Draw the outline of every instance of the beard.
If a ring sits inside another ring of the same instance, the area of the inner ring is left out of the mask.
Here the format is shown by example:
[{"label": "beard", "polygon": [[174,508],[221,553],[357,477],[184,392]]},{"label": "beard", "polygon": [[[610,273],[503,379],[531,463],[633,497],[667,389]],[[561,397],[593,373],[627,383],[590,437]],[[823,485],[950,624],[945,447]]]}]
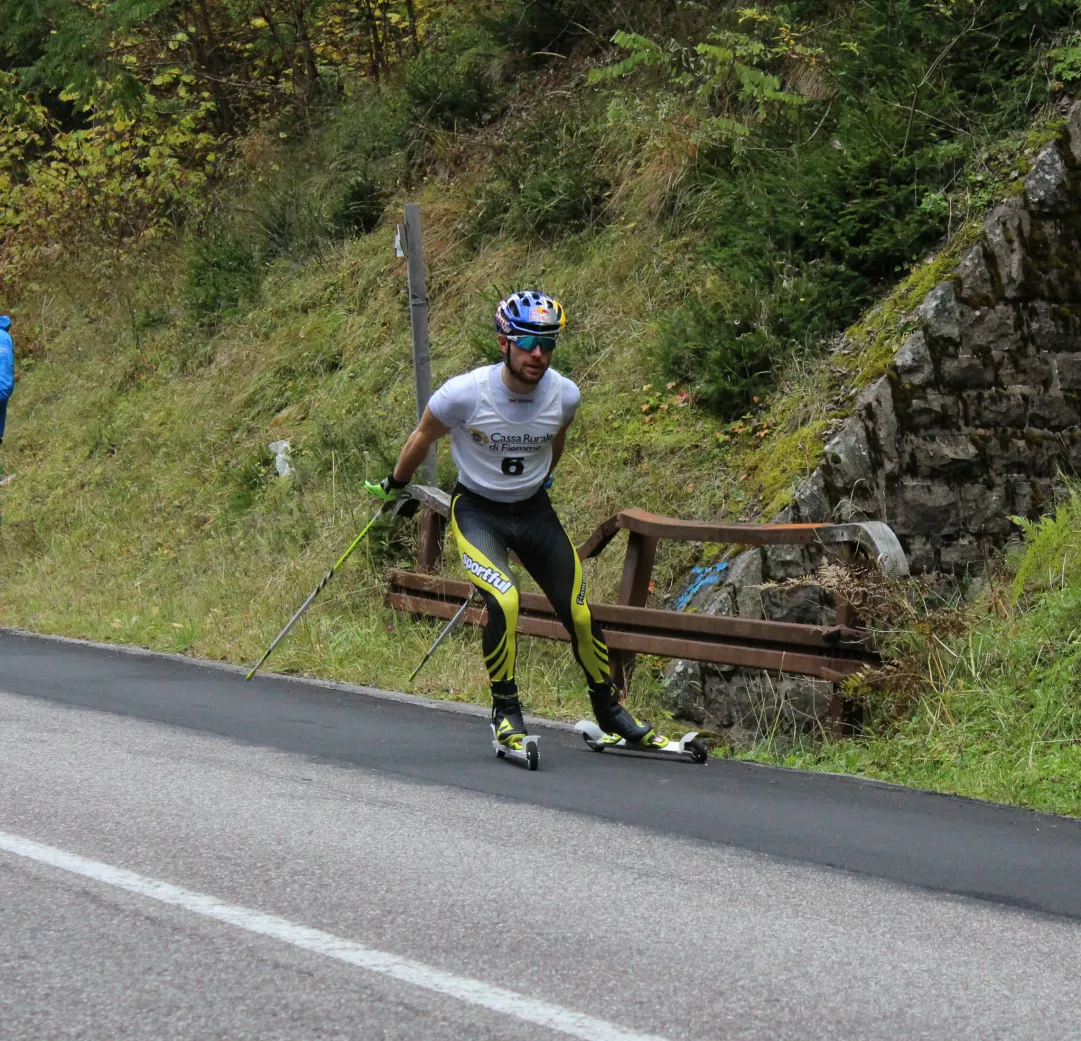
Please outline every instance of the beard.
[{"label": "beard", "polygon": [[532,378],[526,373],[520,369],[515,367],[511,359],[511,350],[509,347],[505,356],[505,363],[514,377],[523,383],[533,387],[535,387],[543,378],[547,371],[547,366],[537,378]]}]

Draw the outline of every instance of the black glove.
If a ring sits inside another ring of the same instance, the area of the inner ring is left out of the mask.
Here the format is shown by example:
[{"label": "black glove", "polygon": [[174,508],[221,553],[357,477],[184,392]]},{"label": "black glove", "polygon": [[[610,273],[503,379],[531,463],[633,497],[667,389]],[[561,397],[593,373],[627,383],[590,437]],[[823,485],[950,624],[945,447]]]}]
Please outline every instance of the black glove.
[{"label": "black glove", "polygon": [[384,502],[390,502],[400,497],[402,491],[408,485],[408,481],[400,481],[395,478],[392,472],[379,483],[365,481],[365,488],[370,494]]}]

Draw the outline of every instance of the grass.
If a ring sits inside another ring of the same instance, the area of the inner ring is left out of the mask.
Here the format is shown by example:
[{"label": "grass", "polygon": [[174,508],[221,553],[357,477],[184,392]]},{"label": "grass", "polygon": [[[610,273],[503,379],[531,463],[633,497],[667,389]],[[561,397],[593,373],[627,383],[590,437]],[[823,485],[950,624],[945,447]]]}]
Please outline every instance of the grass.
[{"label": "grass", "polygon": [[[16,476],[2,491],[0,620],[2,624],[241,662],[253,662],[369,515],[362,480],[384,475],[411,425],[414,405],[404,275],[386,226],[298,267],[282,260],[270,271],[257,302],[213,330],[189,323],[165,274],[178,262],[174,252],[151,258],[125,290],[129,299],[155,301],[154,321],[132,322],[124,300],[91,278],[72,278],[28,297],[16,317],[21,379],[11,409],[3,463]],[[554,498],[576,542],[617,509],[631,504],[691,516],[730,512],[741,504],[738,483],[727,479],[715,421],[652,373],[649,348],[651,310],[679,290],[670,265],[653,265],[659,244],[617,229],[542,250],[498,240],[475,254],[455,243],[455,206],[434,192],[423,202],[431,273],[434,382],[483,361],[496,285],[541,283],[565,300],[575,324],[555,363],[582,383],[585,399],[558,475]],[[439,628],[399,617],[381,605],[386,568],[411,561],[413,529],[408,527],[369,539],[268,664],[279,670],[400,688]],[[518,673],[531,710],[567,718],[583,714],[585,687],[566,647],[525,640]],[[472,632],[464,632],[438,653],[412,689],[432,696],[485,701],[487,686]],[[622,560],[617,546],[589,568],[594,598],[614,596]],[[659,595],[676,582],[696,548],[670,546],[655,571]],[[635,683],[641,708],[661,716],[655,670],[642,668]],[[278,480],[267,444],[288,438],[297,474]],[[445,449],[440,466],[445,485],[453,474]],[[703,460],[711,460],[712,478],[701,480]]]},{"label": "grass", "polygon": [[[15,478],[2,488],[0,620],[1,624],[246,663],[254,661],[370,514],[361,481],[384,474],[413,416],[408,319],[387,227],[298,268],[279,261],[255,306],[211,332],[187,323],[163,275],[174,260],[161,255],[129,290],[156,302],[155,321],[139,323],[92,280],[40,291],[17,316],[22,375],[11,410],[4,462]],[[556,363],[582,383],[585,396],[553,494],[573,538],[580,540],[614,510],[630,504],[685,516],[760,516],[787,501],[791,486],[813,466],[831,422],[846,409],[835,363],[798,365],[759,414],[723,427],[651,368],[651,313],[678,292],[678,266],[651,266],[661,243],[613,226],[592,238],[531,250],[499,240],[475,254],[462,250],[446,229],[456,216],[445,197],[426,204],[432,272],[432,338],[436,382],[482,359],[494,286],[537,281],[563,297],[576,321]],[[786,765],[853,773],[1066,813],[1081,814],[1080,730],[1073,676],[1081,653],[1081,592],[1069,585],[1081,508],[1073,507],[1030,536],[1043,556],[1021,572],[1060,581],[1012,600],[993,590],[954,626],[957,636],[933,640],[927,624],[902,651],[908,669],[924,674],[903,705],[893,693],[872,700],[875,726],[865,739],[778,747],[767,736],[750,757]],[[273,669],[401,689],[440,627],[397,616],[382,605],[385,570],[411,560],[413,529],[375,531],[267,665]],[[519,675],[528,709],[555,718],[577,718],[588,710],[584,684],[565,646],[523,639]],[[453,635],[411,689],[430,696],[485,703],[488,690],[472,630]],[[671,591],[703,548],[667,543],[657,561],[655,599]],[[657,662],[645,660],[635,676],[631,707],[664,721]],[[594,599],[615,597],[621,562],[618,545],[588,567]],[[278,480],[266,445],[283,437],[292,442],[296,475]],[[863,361],[855,352],[842,365],[851,374]],[[440,463],[444,484],[452,474],[445,454]]]},{"label": "grass", "polygon": [[1077,695],[1076,675],[1081,662],[1081,589],[1069,586],[1047,593],[1031,606],[1003,609],[1000,588],[964,611],[959,633],[944,638],[925,631],[918,646],[911,649],[906,662],[924,669],[918,693],[897,703],[890,695],[871,698],[875,724],[866,738],[834,742],[804,743],[782,753],[760,748],[751,758],[797,767],[864,775],[913,786],[1081,817],[1081,707]]},{"label": "grass", "polygon": [[903,784],[1081,817],[1081,706],[1075,677],[1081,662],[1081,585],[1077,584],[1081,545],[1081,489],[1069,484],[1055,514],[1025,526],[1025,541],[1014,545],[977,599],[931,610],[918,599],[919,585],[884,582],[861,591],[885,621],[881,638],[894,657],[881,686],[857,691],[866,704],[865,731],[860,737],[841,741],[813,741],[804,736],[769,735],[747,756],[755,760],[795,767],[871,776]]}]

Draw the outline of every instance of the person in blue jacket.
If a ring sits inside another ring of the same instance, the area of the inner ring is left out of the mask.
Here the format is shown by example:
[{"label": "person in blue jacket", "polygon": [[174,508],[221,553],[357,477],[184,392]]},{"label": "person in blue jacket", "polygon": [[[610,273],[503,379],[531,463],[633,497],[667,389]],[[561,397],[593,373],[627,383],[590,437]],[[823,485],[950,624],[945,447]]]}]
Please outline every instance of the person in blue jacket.
[{"label": "person in blue jacket", "polygon": [[0,443],[2,443],[5,427],[7,406],[8,400],[14,388],[14,350],[12,338],[8,331],[11,325],[11,318],[5,315],[0,315]]}]

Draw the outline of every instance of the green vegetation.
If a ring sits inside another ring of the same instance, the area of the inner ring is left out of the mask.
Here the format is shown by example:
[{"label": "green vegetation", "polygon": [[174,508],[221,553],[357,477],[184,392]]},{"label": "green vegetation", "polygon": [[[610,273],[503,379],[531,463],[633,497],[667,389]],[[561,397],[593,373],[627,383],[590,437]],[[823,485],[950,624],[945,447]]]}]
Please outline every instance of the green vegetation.
[{"label": "green vegetation", "polygon": [[682,186],[677,211],[693,212],[699,251],[712,274],[662,324],[659,354],[670,377],[698,383],[715,409],[734,417],[770,385],[780,362],[809,349],[856,320],[887,285],[935,250],[985,208],[994,182],[987,168],[1001,141],[1028,125],[1036,84],[1046,89],[1048,54],[1033,44],[1073,25],[1077,5],[1052,2],[1020,11],[1014,3],[860,4],[845,16],[833,4],[795,3],[770,8],[727,8],[719,13],[705,39],[694,45],[679,39],[660,45],[637,35],[617,34],[616,42],[630,54],[624,60],[593,75],[598,82],[633,76],[652,85],[653,95],[679,99],[690,120],[688,139],[697,160]]},{"label": "green vegetation", "polygon": [[1077,583],[1081,559],[1081,493],[1074,487],[1053,517],[1026,526],[1026,541],[1011,582],[1008,572],[997,578],[975,602],[908,622],[898,640],[898,672],[885,693],[869,693],[870,733],[860,740],[804,745],[774,757],[763,748],[756,755],[788,765],[871,775],[890,781],[1081,816],[1081,712],[1076,675],[1081,662],[1081,587]]},{"label": "green vegetation", "polygon": [[[955,260],[986,210],[1057,128],[1054,99],[1077,84],[1079,0],[878,0],[853,5],[817,0],[743,8],[723,2],[614,4],[593,0],[367,3],[205,1],[206,22],[178,2],[0,0],[6,30],[0,46],[0,290],[14,319],[20,376],[3,451],[0,623],[251,662],[368,517],[362,481],[384,475],[414,415],[404,268],[390,246],[402,201],[418,199],[424,212],[436,382],[491,357],[493,304],[509,289],[538,284],[564,301],[572,323],[555,361],[586,393],[554,494],[576,540],[625,504],[691,516],[767,517],[783,506],[859,388],[886,370],[913,306]],[[755,753],[1067,809],[1066,771],[1041,757],[1070,733],[1056,674],[1046,673],[1046,699],[1021,713],[1013,676],[1052,668],[1041,642],[1070,646],[1071,564],[1054,590],[966,609],[975,651],[915,639],[904,653],[939,662],[927,683],[878,701],[872,740]],[[411,559],[413,531],[407,525],[372,538],[271,662],[277,668],[400,688],[437,628],[397,617],[381,605],[385,568]],[[520,675],[530,708],[566,718],[584,711],[584,690],[566,648],[525,640]],[[469,632],[431,662],[415,689],[438,696],[484,700],[486,684]],[[699,548],[665,544],[655,572],[657,601],[675,589]],[[595,597],[614,596],[620,565],[617,546],[588,568]],[[1038,529],[1018,583],[1043,574],[1053,529]],[[660,715],[655,662],[636,672],[634,699]],[[296,474],[279,480],[267,444],[289,439]],[[1015,769],[1023,745],[1035,775],[1023,784]],[[1011,732],[993,755],[991,718]],[[824,349],[848,328],[843,351]]]},{"label": "green vegetation", "polygon": [[[1,616],[4,624],[245,661],[254,660],[371,511],[361,482],[384,475],[412,420],[412,377],[402,263],[393,256],[390,229],[334,246],[300,272],[281,259],[267,273],[256,304],[211,326],[189,319],[183,288],[169,282],[173,253],[126,289],[137,323],[94,283],[71,281],[34,299],[38,330],[28,320],[20,332],[20,381],[4,448],[13,479],[3,492]],[[587,396],[554,492],[574,538],[583,539],[637,487],[636,501],[659,510],[680,498],[701,514],[739,509],[742,493],[723,476],[701,481],[702,459],[722,457],[713,418],[659,382],[644,391],[652,364],[640,341],[661,278],[642,284],[641,273],[656,246],[615,230],[587,248],[576,242],[535,255],[506,245],[476,257],[461,243],[440,254],[463,213],[431,197],[423,201],[434,286],[432,333],[437,382],[483,359],[491,304],[490,279],[519,276],[559,287],[581,325],[561,347],[562,366],[582,380]],[[399,618],[381,606],[386,567],[411,560],[410,528],[369,540],[271,662],[275,668],[400,687],[438,629]],[[531,708],[570,718],[585,710],[584,690],[566,648],[526,641],[520,674]],[[484,699],[486,684],[478,655],[449,648],[427,668],[414,689],[439,696]],[[621,563],[614,553],[590,571],[598,596],[613,596]],[[266,445],[282,437],[291,441],[295,476],[279,480]],[[658,589],[668,588],[688,562],[676,549],[658,567]],[[639,696],[656,694],[656,680],[643,668]],[[604,369],[613,352],[610,334],[623,344],[618,366]],[[457,648],[472,647],[475,635],[456,636]],[[450,480],[450,462],[444,449],[440,476]]]}]

